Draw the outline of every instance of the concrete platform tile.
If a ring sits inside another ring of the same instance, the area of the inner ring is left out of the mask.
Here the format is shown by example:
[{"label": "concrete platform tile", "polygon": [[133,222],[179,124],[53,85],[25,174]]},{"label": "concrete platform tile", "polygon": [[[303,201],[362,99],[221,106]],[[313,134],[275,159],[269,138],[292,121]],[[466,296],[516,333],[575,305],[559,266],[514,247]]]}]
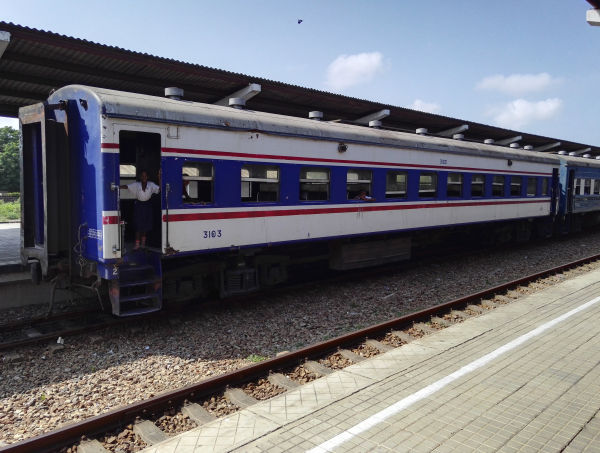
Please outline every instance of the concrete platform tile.
[{"label": "concrete platform tile", "polygon": [[290,391],[269,400],[257,404],[247,409],[252,413],[280,424],[289,423],[330,404],[372,384],[372,379],[343,371],[339,371],[304,385],[296,390]]},{"label": "concrete platform tile", "polygon": [[219,419],[180,435],[164,441],[155,445],[149,449],[143,450],[144,452],[163,453],[176,445],[178,453],[180,448],[184,448],[190,451],[216,452],[223,451],[233,448],[237,445],[244,444],[275,429],[279,426],[269,420],[244,411],[240,411],[227,417]]}]

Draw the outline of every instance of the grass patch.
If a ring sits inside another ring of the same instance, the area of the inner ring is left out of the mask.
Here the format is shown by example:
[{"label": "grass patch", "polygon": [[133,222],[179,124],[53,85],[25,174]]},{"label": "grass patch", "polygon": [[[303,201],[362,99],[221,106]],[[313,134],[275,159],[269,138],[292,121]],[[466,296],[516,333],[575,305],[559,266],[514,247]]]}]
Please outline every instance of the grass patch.
[{"label": "grass patch", "polygon": [[10,202],[6,203],[0,199],[0,222],[15,221],[20,220],[21,210],[20,201]]},{"label": "grass patch", "polygon": [[268,358],[257,354],[251,354],[245,359],[247,360],[254,363],[263,361],[267,359]]}]

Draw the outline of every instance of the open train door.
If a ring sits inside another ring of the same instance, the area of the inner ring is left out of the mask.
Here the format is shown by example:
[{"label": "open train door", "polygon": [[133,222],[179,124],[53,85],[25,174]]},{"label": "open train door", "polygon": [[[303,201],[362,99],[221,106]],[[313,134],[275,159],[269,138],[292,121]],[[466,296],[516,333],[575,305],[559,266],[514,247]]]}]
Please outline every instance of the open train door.
[{"label": "open train door", "polygon": [[21,257],[23,265],[31,264],[32,276],[36,281],[43,275],[47,275],[50,262],[68,256],[69,246],[70,193],[69,188],[70,173],[69,168],[69,148],[65,123],[56,121],[48,116],[55,117],[51,106],[41,103],[21,108],[19,112],[20,127],[22,140],[20,157],[21,175]]}]

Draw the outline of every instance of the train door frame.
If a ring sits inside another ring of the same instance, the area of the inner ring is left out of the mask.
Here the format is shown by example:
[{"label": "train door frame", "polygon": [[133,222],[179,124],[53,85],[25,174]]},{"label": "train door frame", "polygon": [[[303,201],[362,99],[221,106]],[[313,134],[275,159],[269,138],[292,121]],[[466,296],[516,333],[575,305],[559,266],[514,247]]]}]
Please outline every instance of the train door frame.
[{"label": "train door frame", "polygon": [[[162,170],[162,149],[165,145],[166,135],[166,128],[151,126],[145,126],[122,123],[112,123],[114,142],[119,144],[119,151],[115,178],[119,185],[128,184],[138,180],[142,171],[147,171],[149,180],[159,185],[158,172]],[[133,236],[133,200],[131,194],[125,189],[120,192],[119,199],[120,222],[123,222],[124,233],[123,238],[124,243]],[[162,224],[163,198],[162,194],[157,197],[153,215],[154,221],[153,230],[148,238],[148,247],[164,250]],[[133,164],[131,152],[135,153],[135,178],[121,182],[121,165]],[[142,148],[131,148],[131,142],[136,142],[136,136],[147,138],[146,143],[141,139]],[[124,163],[122,156],[129,154]],[[129,140],[130,144],[123,146],[125,141]]]},{"label": "train door frame", "polygon": [[[37,283],[42,275],[47,275],[50,261],[64,258],[71,253],[70,211],[71,207],[70,188],[70,145],[64,112],[58,119],[54,110],[64,110],[64,104],[51,105],[40,103],[20,108],[19,117],[22,138],[20,159],[21,175],[21,192],[22,196],[21,209],[21,259],[24,266],[32,259],[32,277]],[[26,155],[34,155],[35,159],[28,159]]]}]

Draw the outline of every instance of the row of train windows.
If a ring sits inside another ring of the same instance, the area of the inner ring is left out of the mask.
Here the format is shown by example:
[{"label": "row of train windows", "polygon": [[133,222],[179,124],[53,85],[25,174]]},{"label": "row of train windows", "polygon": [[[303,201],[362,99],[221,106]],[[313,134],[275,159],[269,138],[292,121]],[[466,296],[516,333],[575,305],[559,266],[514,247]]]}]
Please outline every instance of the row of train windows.
[{"label": "row of train windows", "polygon": [[581,195],[600,194],[600,179],[578,178],[575,181],[575,188],[574,193],[577,195]]},{"label": "row of train windows", "polygon": [[[244,165],[241,170],[241,202],[277,202],[279,195],[280,172],[278,166],[260,165]],[[182,176],[184,189],[183,198],[186,203],[212,203],[213,167],[211,163],[186,163],[182,168]],[[330,172],[328,168],[318,167],[304,167],[300,169],[299,188],[299,200],[304,201],[330,201]],[[491,195],[495,197],[506,197],[506,178],[510,178],[510,196],[522,196],[522,187],[525,183],[527,197],[548,196],[549,192],[548,178],[543,178],[539,195],[537,184],[538,178],[515,176],[491,175]],[[465,188],[464,173],[447,173],[446,196],[450,198],[460,198],[467,195],[464,190],[470,191],[470,197],[485,197],[486,174],[471,174],[470,188]],[[372,195],[373,171],[362,169],[348,169],[346,183],[347,200],[360,199],[365,195]],[[402,199],[408,196],[409,173],[405,171],[388,170],[386,174],[385,199]],[[419,175],[418,198],[435,198],[438,194],[438,174],[434,172],[421,172]]]}]

